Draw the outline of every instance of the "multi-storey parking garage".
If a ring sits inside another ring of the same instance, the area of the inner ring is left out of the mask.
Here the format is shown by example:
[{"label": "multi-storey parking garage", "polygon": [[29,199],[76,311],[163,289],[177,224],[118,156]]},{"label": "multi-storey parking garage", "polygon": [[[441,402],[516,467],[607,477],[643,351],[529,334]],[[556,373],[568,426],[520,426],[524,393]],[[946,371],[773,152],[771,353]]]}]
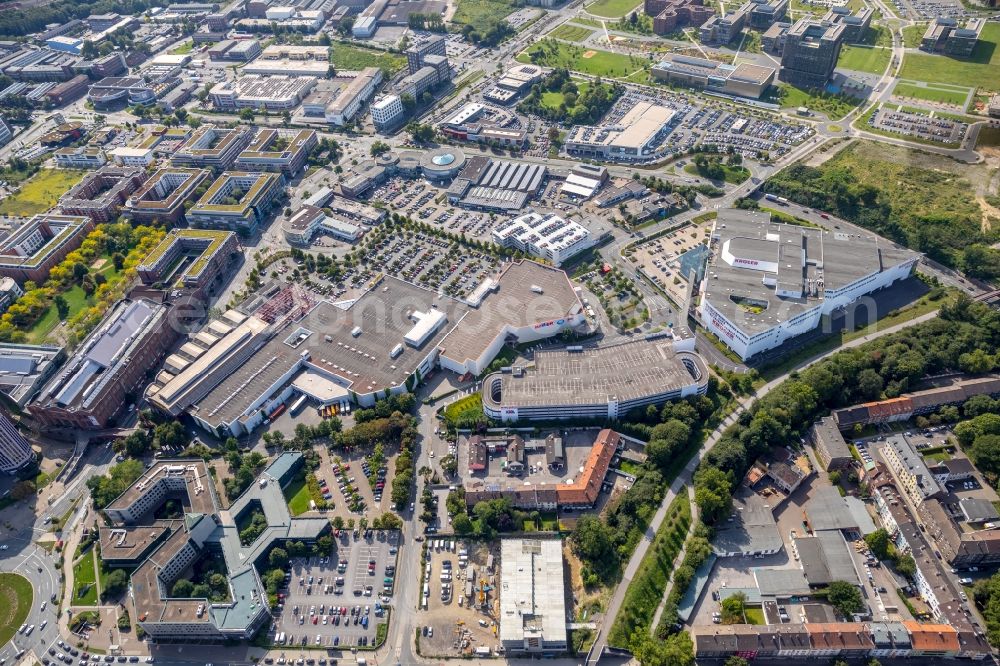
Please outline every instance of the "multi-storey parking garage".
[{"label": "multi-storey parking garage", "polygon": [[598,348],[569,347],[561,351],[540,351],[536,353],[534,367],[517,367],[487,376],[483,382],[483,409],[489,417],[503,421],[536,420],[563,418],[601,418],[618,419],[632,409],[703,393],[707,390],[708,372],[705,363],[696,353],[678,349],[689,346],[688,341],[678,342],[665,336],[657,339],[638,341]]}]

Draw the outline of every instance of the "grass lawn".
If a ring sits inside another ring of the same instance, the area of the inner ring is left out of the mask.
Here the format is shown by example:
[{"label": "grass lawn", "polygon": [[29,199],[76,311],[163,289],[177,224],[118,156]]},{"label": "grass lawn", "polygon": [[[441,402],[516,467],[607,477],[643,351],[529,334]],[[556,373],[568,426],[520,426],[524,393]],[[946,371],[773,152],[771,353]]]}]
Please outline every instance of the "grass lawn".
[{"label": "grass lawn", "polygon": [[[72,606],[96,606],[98,599],[93,551],[89,551],[81,558],[74,567],[74,584],[75,588],[71,602]],[[86,591],[81,595],[82,589]]]},{"label": "grass lawn", "polygon": [[744,614],[748,624],[757,625],[762,625],[766,624],[765,618],[761,608],[744,608]]},{"label": "grass lawn", "polygon": [[450,423],[458,423],[464,418],[471,417],[475,417],[482,414],[482,403],[481,394],[476,393],[466,396],[450,404],[444,408],[444,417]]},{"label": "grass lawn", "polygon": [[[739,184],[747,180],[750,176],[749,170],[744,167],[739,166],[735,167],[730,165],[722,164],[724,175],[724,181],[733,184]],[[694,175],[704,177],[699,171],[695,164],[689,164],[684,167],[684,172]]]},{"label": "grass lawn", "polygon": [[581,42],[590,36],[594,32],[592,29],[568,24],[562,24],[547,35],[549,36],[575,42]]},{"label": "grass lawn", "polygon": [[927,24],[919,24],[908,26],[902,28],[902,33],[904,45],[907,48],[918,48],[921,43],[923,34],[924,34],[927,28]]},{"label": "grass lawn", "polygon": [[918,54],[905,54],[899,77],[916,81],[939,82],[970,87],[979,86],[993,91],[1000,90],[1000,50],[996,47],[1000,39],[1000,24],[987,23],[982,32],[981,38],[969,58],[960,58],[942,55]]},{"label": "grass lawn", "polygon": [[985,147],[991,147],[1000,146],[1000,128],[986,126],[981,128],[977,138],[976,148]]},{"label": "grass lawn", "polygon": [[643,69],[648,63],[646,59],[599,50],[585,49],[579,46],[551,40],[536,43],[516,57],[519,62],[531,63],[530,53],[541,51],[541,57],[537,59],[536,64],[551,67],[561,67],[587,74],[609,78],[623,78]]},{"label": "grass lawn", "polygon": [[477,31],[484,32],[498,21],[502,20],[515,11],[513,4],[502,0],[458,0],[458,6],[452,19],[453,23],[464,25],[472,25]]},{"label": "grass lawn", "polygon": [[595,0],[597,1],[585,7],[586,11],[594,15],[609,18],[618,18],[624,16],[643,3],[642,0]]},{"label": "grass lawn", "polygon": [[290,512],[294,517],[304,513],[310,509],[309,503],[311,498],[307,484],[304,478],[293,480],[285,490],[284,492],[289,508]]},{"label": "grass lawn", "polygon": [[194,47],[193,41],[188,41],[180,46],[170,51],[171,54],[178,55],[182,55],[190,53]]},{"label": "grass lawn", "polygon": [[384,74],[388,77],[405,67],[407,62],[406,57],[401,55],[373,49],[362,48],[348,44],[334,42],[331,46],[331,61],[337,70],[357,71],[367,67],[376,66],[381,68]]},{"label": "grass lawn", "polygon": [[877,74],[882,74],[890,62],[891,56],[891,49],[868,46],[856,46],[844,45],[841,51],[837,66],[846,69]]},{"label": "grass lawn", "polygon": [[30,582],[24,577],[18,574],[10,573],[0,573],[0,602],[5,610],[0,611],[0,645],[5,645],[14,635],[16,631],[25,620],[33,602],[33,591]]},{"label": "grass lawn", "polygon": [[[565,95],[558,91],[547,91],[542,94],[541,105],[554,110],[558,110],[563,103]],[[582,96],[589,86],[586,82],[575,81],[578,89],[578,98]]]},{"label": "grass lawn", "polygon": [[916,85],[899,81],[893,90],[893,96],[917,99],[954,105],[964,107],[968,94],[968,89],[961,90],[953,88],[945,88]]},{"label": "grass lawn", "polygon": [[[58,311],[55,305],[51,305],[48,309],[35,323],[27,333],[28,341],[33,344],[39,344],[45,341],[60,322]],[[68,305],[67,321],[82,310],[93,305],[93,298],[88,296],[80,285],[75,285],[62,294]],[[103,275],[111,285],[119,279],[119,274],[110,259],[110,255],[101,256],[105,261],[101,269],[95,272]]]},{"label": "grass lawn", "polygon": [[861,99],[845,95],[833,95],[825,93],[817,94],[782,83],[778,88],[778,95],[780,99],[780,103],[783,108],[796,108],[803,106],[814,112],[823,113],[831,120],[838,120],[844,117],[861,103]]},{"label": "grass lawn", "polygon": [[0,202],[0,215],[27,216],[45,212],[55,205],[59,197],[83,178],[84,171],[58,169],[42,169],[34,176],[23,184],[19,192],[7,198]]},{"label": "grass lawn", "polygon": [[946,451],[940,451],[932,453],[923,455],[926,460],[936,462],[943,462],[951,459],[952,455]]}]

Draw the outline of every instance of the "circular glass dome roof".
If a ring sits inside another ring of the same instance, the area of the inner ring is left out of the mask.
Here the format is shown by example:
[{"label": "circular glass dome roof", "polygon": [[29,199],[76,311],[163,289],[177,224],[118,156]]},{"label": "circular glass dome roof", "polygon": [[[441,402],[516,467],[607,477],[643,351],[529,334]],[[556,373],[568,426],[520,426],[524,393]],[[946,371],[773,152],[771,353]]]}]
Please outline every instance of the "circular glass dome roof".
[{"label": "circular glass dome roof", "polygon": [[445,166],[450,164],[455,161],[455,156],[450,153],[443,153],[445,154],[436,155],[431,159],[432,163],[438,166]]}]

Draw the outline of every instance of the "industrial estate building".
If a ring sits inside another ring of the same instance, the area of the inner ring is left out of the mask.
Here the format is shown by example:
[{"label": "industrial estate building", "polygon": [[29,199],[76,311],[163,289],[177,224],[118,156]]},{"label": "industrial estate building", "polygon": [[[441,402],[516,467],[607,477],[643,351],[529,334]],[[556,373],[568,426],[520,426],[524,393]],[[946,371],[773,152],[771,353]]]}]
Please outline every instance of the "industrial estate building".
[{"label": "industrial estate building", "polygon": [[768,213],[728,209],[719,211],[711,236],[711,255],[701,287],[700,320],[743,360],[777,347],[789,339],[817,328],[822,318],[852,303],[862,296],[883,288],[910,275],[919,259],[918,255],[875,236],[772,223]]},{"label": "industrial estate building", "polygon": [[558,539],[502,539],[500,552],[499,635],[500,644],[508,654],[561,654],[567,652],[567,624],[563,575],[562,542]]},{"label": "industrial estate building", "polygon": [[[110,566],[135,567],[130,580],[128,604],[134,618],[152,639],[165,642],[208,643],[250,639],[270,617],[267,592],[257,570],[274,545],[293,540],[311,543],[330,530],[327,518],[292,518],[282,491],[300,472],[304,461],[301,452],[286,452],[277,457],[227,510],[223,511],[206,464],[198,459],[159,460],[103,511],[113,524],[99,527],[100,557]],[[221,551],[227,572],[230,600],[222,602],[170,596],[173,584],[200,559]],[[241,543],[238,525],[254,509],[262,510],[268,522],[264,533],[247,546]],[[183,519],[168,520],[150,518],[167,500],[180,496],[188,510]]]},{"label": "industrial estate building", "polygon": [[498,223],[491,232],[494,242],[505,247],[511,247],[545,260],[555,266],[559,266],[573,256],[593,246],[596,241],[590,231],[578,223],[571,220],[566,220],[554,214],[543,214],[532,212],[513,219]]},{"label": "industrial estate building", "polygon": [[666,107],[643,101],[635,104],[621,119],[611,126],[576,126],[568,134],[564,143],[566,151],[571,155],[617,161],[629,161],[640,160],[649,156],[658,141],[669,133],[676,114],[673,110]]},{"label": "industrial estate building", "polygon": [[653,77],[659,80],[698,88],[713,92],[757,99],[773,84],[776,72],[773,68],[743,63],[732,65],[702,58],[669,54],[650,69]]},{"label": "industrial estate building", "polygon": [[90,217],[46,214],[35,216],[8,236],[0,240],[0,276],[8,276],[21,283],[30,280],[40,285],[44,282],[51,268],[60,262],[71,252],[79,247],[88,233],[93,230],[94,224]]},{"label": "industrial estate building", "polygon": [[318,78],[325,78],[330,70],[329,53],[329,48],[325,46],[275,44],[266,47],[255,60],[242,68],[243,74],[248,75],[273,76],[312,76]]},{"label": "industrial estate building", "polygon": [[29,406],[29,412],[40,423],[51,428],[73,428],[85,430],[103,429],[134,400],[148,381],[148,373],[157,367],[177,336],[177,332],[168,317],[169,306],[141,299],[136,301],[122,300],[99,326],[84,339],[73,355],[45,386]]},{"label": "industrial estate building", "polygon": [[339,90],[324,110],[324,117],[328,123],[338,126],[344,126],[356,117],[363,106],[374,94],[384,77],[382,70],[377,67],[366,67],[354,75],[346,86]]},{"label": "industrial estate building", "polygon": [[702,358],[688,348],[693,347],[693,339],[675,341],[666,335],[652,340],[641,340],[602,347],[536,351],[534,367],[514,367],[511,371],[490,374],[483,381],[483,410],[489,417],[504,422],[574,418],[621,419],[631,410],[706,392],[709,372]]},{"label": "industrial estate building", "polygon": [[208,93],[214,107],[219,110],[230,111],[247,108],[264,111],[277,111],[294,109],[316,84],[316,78],[308,76],[264,76],[252,74],[247,74],[236,79],[218,83]]}]

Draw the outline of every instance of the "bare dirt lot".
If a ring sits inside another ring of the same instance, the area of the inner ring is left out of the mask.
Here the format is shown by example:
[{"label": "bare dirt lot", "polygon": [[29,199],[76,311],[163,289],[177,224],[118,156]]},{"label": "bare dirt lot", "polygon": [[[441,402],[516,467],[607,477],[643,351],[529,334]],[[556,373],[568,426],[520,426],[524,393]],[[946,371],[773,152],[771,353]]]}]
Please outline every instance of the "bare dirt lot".
[{"label": "bare dirt lot", "polygon": [[[494,573],[490,573],[486,567],[491,550],[483,544],[443,539],[430,539],[426,542],[423,578],[427,590],[426,609],[418,613],[420,653],[424,656],[449,657],[470,655],[478,647],[488,647],[494,651],[499,647],[495,632],[498,608],[498,598],[496,592],[496,574],[499,570],[499,546],[493,547]],[[484,576],[487,589],[483,598],[479,594]],[[471,600],[466,593],[469,582],[474,580]],[[467,551],[468,558],[464,567],[461,553]],[[444,583],[450,583],[450,591],[443,593]],[[485,608],[479,601],[485,597]]]}]

